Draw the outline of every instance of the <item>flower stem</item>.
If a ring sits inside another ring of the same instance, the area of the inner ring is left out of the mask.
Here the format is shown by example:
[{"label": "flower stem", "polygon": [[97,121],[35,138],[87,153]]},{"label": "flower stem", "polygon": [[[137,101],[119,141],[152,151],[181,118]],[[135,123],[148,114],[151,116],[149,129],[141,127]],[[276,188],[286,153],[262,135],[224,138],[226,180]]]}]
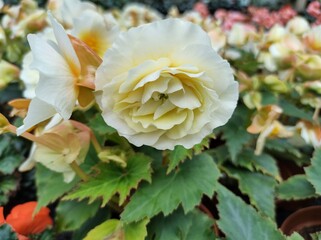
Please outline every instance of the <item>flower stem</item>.
[{"label": "flower stem", "polygon": [[70,166],[77,175],[85,182],[87,182],[89,180],[89,176],[82,170],[76,162],[77,161],[73,161],[70,165]]}]

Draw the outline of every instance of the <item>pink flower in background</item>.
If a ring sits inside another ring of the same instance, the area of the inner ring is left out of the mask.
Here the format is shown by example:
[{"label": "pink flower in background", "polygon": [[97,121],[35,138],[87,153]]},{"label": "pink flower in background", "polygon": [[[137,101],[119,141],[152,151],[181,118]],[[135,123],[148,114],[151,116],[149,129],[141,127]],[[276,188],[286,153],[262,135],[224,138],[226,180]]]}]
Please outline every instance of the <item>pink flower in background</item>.
[{"label": "pink flower in background", "polygon": [[321,3],[318,1],[314,1],[310,3],[307,8],[307,12],[312,16],[316,18],[320,18],[321,16]]},{"label": "pink flower in background", "polygon": [[203,18],[205,18],[209,15],[209,11],[207,6],[208,5],[202,2],[198,2],[194,5],[193,9],[199,13]]},{"label": "pink flower in background", "polygon": [[321,24],[321,3],[318,1],[314,1],[310,3],[307,8],[307,12],[312,16],[316,18],[315,23],[314,21],[314,25],[318,25]]},{"label": "pink flower in background", "polygon": [[244,23],[244,22],[248,21],[248,17],[244,14],[240,12],[234,11],[227,11],[223,9],[219,9],[215,12],[214,17],[217,19],[221,21],[222,21],[222,26],[224,30],[230,30],[235,23],[239,23],[240,22]]},{"label": "pink flower in background", "polygon": [[279,17],[281,22],[284,24],[285,24],[291,19],[297,15],[297,13],[290,5],[286,5],[282,7],[277,13]]}]

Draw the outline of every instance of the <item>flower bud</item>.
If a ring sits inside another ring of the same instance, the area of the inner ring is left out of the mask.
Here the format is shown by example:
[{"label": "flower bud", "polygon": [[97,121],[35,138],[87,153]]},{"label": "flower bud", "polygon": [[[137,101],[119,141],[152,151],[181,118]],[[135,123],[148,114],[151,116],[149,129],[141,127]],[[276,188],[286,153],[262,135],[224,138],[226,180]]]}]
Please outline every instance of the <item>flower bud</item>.
[{"label": "flower bud", "polygon": [[321,57],[317,55],[298,55],[300,63],[296,68],[299,74],[306,79],[311,80],[320,79],[321,77]]},{"label": "flower bud", "polygon": [[6,87],[9,82],[10,84],[10,82],[18,79],[20,71],[18,67],[4,60],[0,60],[0,89],[2,89]]},{"label": "flower bud", "polygon": [[8,132],[7,127],[7,126],[11,125],[10,124],[6,117],[0,113],[0,134],[2,134]]},{"label": "flower bud", "polygon": [[310,28],[308,21],[304,18],[299,16],[297,16],[293,18],[287,23],[286,28],[291,32],[297,35],[299,35],[303,34],[309,30]]}]

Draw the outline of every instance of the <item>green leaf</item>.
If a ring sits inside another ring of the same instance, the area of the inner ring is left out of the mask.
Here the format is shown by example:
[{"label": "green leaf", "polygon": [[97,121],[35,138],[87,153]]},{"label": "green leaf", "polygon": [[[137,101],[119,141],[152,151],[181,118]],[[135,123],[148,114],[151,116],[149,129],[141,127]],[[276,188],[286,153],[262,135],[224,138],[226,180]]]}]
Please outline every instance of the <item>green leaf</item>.
[{"label": "green leaf", "polygon": [[236,162],[237,161],[236,157],[242,150],[244,145],[251,140],[253,136],[246,131],[246,129],[249,124],[249,116],[250,114],[248,110],[244,107],[239,107],[241,108],[237,108],[232,117],[226,125],[221,128],[223,132],[223,139],[226,140],[226,144],[228,148],[228,150],[231,156],[231,161]]},{"label": "green leaf", "polygon": [[147,234],[146,227],[147,224],[149,220],[148,219],[135,223],[125,224],[121,221],[116,219],[110,219],[112,220],[108,220],[97,226],[88,233],[84,240],[100,240],[104,239],[113,240],[144,240]]},{"label": "green leaf", "polygon": [[0,225],[0,239],[7,240],[18,240],[17,234],[14,231],[11,226],[7,224],[2,224],[4,225]]},{"label": "green leaf", "polygon": [[110,207],[109,206],[105,206],[105,207],[99,209],[95,215],[91,218],[87,219],[87,220],[81,227],[76,230],[74,230],[72,236],[72,240],[77,240],[84,239],[85,237],[88,233],[90,231],[94,228],[107,220],[112,218],[112,212]]},{"label": "green leaf", "polygon": [[[318,232],[310,234],[312,240],[321,240],[321,232]],[[302,237],[301,239],[303,239]]]},{"label": "green leaf", "polygon": [[296,232],[295,231],[292,235],[286,238],[288,240],[304,240],[304,239],[301,235]]},{"label": "green leaf", "polygon": [[79,199],[89,198],[89,204],[101,196],[103,199],[102,204],[103,206],[108,203],[112,196],[117,193],[119,194],[119,204],[122,205],[127,197],[130,193],[131,189],[135,189],[142,180],[151,181],[151,158],[143,154],[136,154],[128,159],[126,168],[123,168],[117,164],[113,162],[107,163],[109,164],[103,163],[99,164],[98,168],[100,172],[96,177],[94,177],[87,182],[80,183],[79,188],[74,191],[65,197],[66,200]]},{"label": "green leaf", "polygon": [[18,166],[19,166],[23,159],[23,156],[19,155],[10,155],[12,156],[7,156],[1,159],[0,162],[0,172],[4,174],[8,174],[8,175],[13,173]]},{"label": "green leaf", "polygon": [[269,155],[264,153],[258,156],[253,153],[255,152],[251,149],[246,149],[238,156],[237,161],[235,164],[236,166],[240,166],[252,171],[256,170],[261,172],[267,175],[273,176],[276,180],[280,180],[281,179],[277,165],[276,161],[273,157]]},{"label": "green leaf", "polygon": [[161,169],[154,174],[151,184],[145,184],[140,187],[132,197],[121,216],[124,221],[127,222],[138,221],[146,217],[150,218],[161,212],[166,216],[182,204],[185,213],[193,209],[201,200],[203,194],[211,197],[215,191],[218,178],[219,178],[219,170],[211,157],[206,154],[201,154],[193,157],[193,159],[186,161],[180,165],[177,171],[167,175],[165,169]]},{"label": "green leaf", "polygon": [[0,178],[0,206],[6,205],[8,201],[10,196],[10,193],[16,190],[18,186],[18,180],[13,176],[3,176],[1,177]]},{"label": "green leaf", "polygon": [[115,133],[116,131],[115,129],[107,125],[102,116],[100,113],[98,113],[89,121],[88,125],[93,131],[99,135],[103,135]]},{"label": "green leaf", "polygon": [[148,232],[149,234],[147,238],[149,240],[206,240],[211,239],[215,240],[214,232],[212,228],[214,221],[204,214],[199,211],[195,209],[185,215],[181,207],[165,218],[162,214],[160,214],[153,218],[148,226]]},{"label": "green leaf", "polygon": [[285,240],[285,236],[277,230],[275,223],[268,218],[264,218],[249,205],[248,205],[238,197],[236,196],[222,185],[220,185],[218,189],[218,202],[219,200],[218,209],[220,218],[218,222],[218,225],[225,234],[227,239],[236,240],[272,240]]},{"label": "green leaf", "polygon": [[262,154],[258,156],[254,155],[253,160],[253,165],[256,170],[261,172],[267,175],[273,176],[277,181],[281,180],[281,175],[280,177],[279,169],[277,165],[276,160],[270,155],[266,154]]},{"label": "green leaf", "polygon": [[305,168],[305,171],[307,176],[307,180],[313,185],[315,189],[317,194],[321,195],[321,180],[320,182],[321,176],[321,149],[316,149],[311,160],[311,164],[310,166]]},{"label": "green leaf", "polygon": [[303,175],[296,175],[287,179],[287,180],[281,183],[277,188],[277,196],[279,199],[286,200],[298,200],[316,197],[315,190],[311,183],[308,181],[306,175],[301,174]]},{"label": "green leaf", "polygon": [[94,202],[91,204],[89,204],[85,201],[60,201],[56,209],[56,222],[55,220],[57,230],[60,232],[67,231],[71,231],[77,229],[87,220],[95,215],[98,210],[100,205],[99,201]]},{"label": "green leaf", "polygon": [[279,105],[283,110],[283,114],[286,115],[310,121],[313,121],[312,116],[313,116],[313,112],[310,112],[303,110],[303,107],[300,107],[300,108],[296,106],[292,103],[286,100],[282,99],[279,103]]},{"label": "green leaf", "polygon": [[46,206],[50,203],[54,202],[55,201],[73,188],[79,180],[80,179],[76,178],[70,183],[66,183],[64,182],[62,174],[55,172],[52,171],[40,164],[36,164],[36,179],[37,195],[38,199],[37,212],[41,207]]},{"label": "green leaf", "polygon": [[168,174],[178,166],[181,161],[182,163],[185,159],[193,157],[192,156],[192,150],[184,148],[184,147],[180,145],[176,145],[178,146],[175,146],[174,150],[170,151],[168,155],[168,159],[169,163],[168,165],[167,174]]},{"label": "green leaf", "polygon": [[238,180],[240,189],[242,193],[247,194],[252,205],[253,205],[260,211],[265,215],[273,219],[275,218],[275,209],[274,200],[276,181],[272,177],[264,175],[260,173],[254,172],[249,172],[244,170],[233,168],[228,168],[227,171],[228,175]]}]

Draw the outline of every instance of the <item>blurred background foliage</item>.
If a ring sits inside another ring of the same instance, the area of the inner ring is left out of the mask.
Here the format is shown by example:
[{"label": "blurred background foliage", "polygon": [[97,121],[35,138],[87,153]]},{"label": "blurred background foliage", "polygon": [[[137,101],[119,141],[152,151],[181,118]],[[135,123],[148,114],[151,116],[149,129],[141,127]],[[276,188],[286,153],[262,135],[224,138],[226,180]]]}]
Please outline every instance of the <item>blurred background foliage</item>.
[{"label": "blurred background foliage", "polygon": [[[312,1],[306,0],[203,0],[204,3],[208,4],[209,10],[212,12],[219,8],[231,9],[240,10],[249,6],[264,6],[269,8],[273,10],[278,9],[282,6],[286,4],[290,4],[299,12],[304,11],[306,5]],[[184,12],[188,10],[192,9],[194,4],[200,0],[134,0],[136,1],[128,0],[89,0],[105,8],[122,8],[128,3],[133,3],[133,2],[146,4],[155,8],[162,13],[166,14],[169,8],[173,6],[177,6],[180,12]],[[10,4],[16,4],[20,2],[19,0],[4,0],[5,3]],[[44,6],[47,1],[45,0],[37,0],[40,6]]]}]

